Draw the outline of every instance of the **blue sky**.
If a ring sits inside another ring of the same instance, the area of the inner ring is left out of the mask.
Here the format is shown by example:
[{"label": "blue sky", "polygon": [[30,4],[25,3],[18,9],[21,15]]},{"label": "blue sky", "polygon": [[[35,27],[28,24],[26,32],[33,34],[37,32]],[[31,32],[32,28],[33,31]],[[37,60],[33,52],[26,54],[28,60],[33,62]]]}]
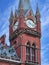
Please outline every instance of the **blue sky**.
[{"label": "blue sky", "polygon": [[[40,12],[41,16],[41,34],[42,32],[41,41],[41,57],[42,63],[41,61],[42,65],[49,65],[49,0],[30,0],[33,12],[35,13],[36,9],[36,3],[38,2]],[[9,26],[8,28],[9,24],[9,18],[11,9],[12,7],[14,12],[15,6],[17,9],[19,0],[0,0],[0,37],[4,34],[6,34],[6,44],[8,41],[8,46],[9,44]]]}]

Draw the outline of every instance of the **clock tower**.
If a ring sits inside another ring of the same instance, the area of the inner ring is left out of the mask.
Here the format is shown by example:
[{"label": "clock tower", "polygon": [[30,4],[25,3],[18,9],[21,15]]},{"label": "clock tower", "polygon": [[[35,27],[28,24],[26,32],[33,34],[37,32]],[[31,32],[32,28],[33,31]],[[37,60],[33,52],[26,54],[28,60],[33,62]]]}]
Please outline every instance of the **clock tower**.
[{"label": "clock tower", "polygon": [[15,13],[13,13],[12,9],[11,12],[9,22],[10,23],[9,28],[9,33],[10,43],[11,47],[13,44],[15,48],[19,58],[20,58],[22,62],[21,65],[41,65],[40,51],[41,47],[40,46],[41,30],[40,27],[41,29],[40,24],[40,13],[38,8],[38,4],[36,10],[36,14],[34,15],[30,4],[30,0],[19,0],[19,3],[18,10],[15,9]]}]

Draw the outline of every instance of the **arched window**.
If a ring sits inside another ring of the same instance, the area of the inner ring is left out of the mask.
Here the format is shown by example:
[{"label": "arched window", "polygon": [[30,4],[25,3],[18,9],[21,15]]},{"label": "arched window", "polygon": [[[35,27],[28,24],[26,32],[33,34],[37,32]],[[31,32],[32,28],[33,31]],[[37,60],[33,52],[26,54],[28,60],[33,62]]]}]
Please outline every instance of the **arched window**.
[{"label": "arched window", "polygon": [[30,46],[30,42],[27,42],[26,51],[26,61],[29,62],[33,62],[31,63],[38,62],[38,52],[36,51],[38,51],[34,42],[32,45],[33,46]]},{"label": "arched window", "polygon": [[28,42],[26,48],[26,60],[29,61],[30,61],[30,42]]},{"label": "arched window", "polygon": [[35,62],[35,49],[36,47],[34,43],[33,42],[30,52],[31,50],[31,61],[34,62]]}]

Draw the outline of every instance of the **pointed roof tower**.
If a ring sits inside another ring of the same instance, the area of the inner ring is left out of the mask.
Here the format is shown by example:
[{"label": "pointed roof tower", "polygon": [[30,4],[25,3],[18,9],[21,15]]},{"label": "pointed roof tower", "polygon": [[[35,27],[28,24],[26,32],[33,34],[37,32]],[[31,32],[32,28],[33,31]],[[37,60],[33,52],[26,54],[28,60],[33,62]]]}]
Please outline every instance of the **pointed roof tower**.
[{"label": "pointed roof tower", "polygon": [[14,18],[13,11],[11,8],[10,19],[9,17],[10,20]]},{"label": "pointed roof tower", "polygon": [[40,16],[39,7],[38,8],[38,4],[37,2],[36,14],[36,16]]},{"label": "pointed roof tower", "polygon": [[32,13],[32,15],[34,15],[31,7],[30,0],[19,0],[19,4],[18,8],[19,12],[21,10],[23,10],[24,14],[25,17],[28,13],[26,12],[31,11]]},{"label": "pointed roof tower", "polygon": [[19,0],[19,5],[18,9],[21,10],[19,9],[27,10],[31,8],[30,1],[28,0]]},{"label": "pointed roof tower", "polygon": [[15,18],[17,15],[17,11],[15,7]]},{"label": "pointed roof tower", "polygon": [[11,7],[11,11],[9,19],[10,25],[13,25],[14,21],[14,16],[12,8]]}]

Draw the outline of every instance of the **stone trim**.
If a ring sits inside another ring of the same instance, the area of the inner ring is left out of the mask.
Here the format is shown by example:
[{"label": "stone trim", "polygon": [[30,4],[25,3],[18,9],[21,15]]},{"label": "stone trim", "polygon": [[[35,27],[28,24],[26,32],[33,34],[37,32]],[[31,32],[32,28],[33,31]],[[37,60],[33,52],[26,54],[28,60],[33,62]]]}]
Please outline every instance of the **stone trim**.
[{"label": "stone trim", "polygon": [[11,35],[9,40],[11,41],[12,40],[20,34],[25,34],[23,33],[33,36],[41,38],[39,37],[41,37],[41,33],[38,32],[30,29],[20,29],[15,31],[13,31],[15,32]]}]

